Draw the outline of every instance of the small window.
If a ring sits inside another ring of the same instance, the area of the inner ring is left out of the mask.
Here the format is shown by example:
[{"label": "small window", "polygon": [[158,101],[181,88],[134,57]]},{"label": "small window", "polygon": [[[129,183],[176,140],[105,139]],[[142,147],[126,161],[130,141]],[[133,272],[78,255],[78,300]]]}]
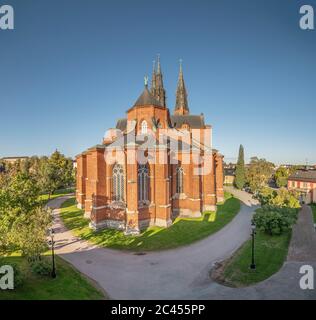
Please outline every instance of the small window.
[{"label": "small window", "polygon": [[181,167],[177,167],[176,176],[176,192],[179,194],[183,193],[183,168]]},{"label": "small window", "polygon": [[116,201],[124,201],[125,184],[124,171],[123,166],[119,165],[120,164],[115,164],[115,166],[113,168],[113,173],[112,171],[113,178],[113,182],[112,186],[113,190],[113,200]]},{"label": "small window", "polygon": [[141,124],[141,133],[143,134],[147,134],[148,128],[148,127],[147,123],[144,119]]},{"label": "small window", "polygon": [[295,188],[295,181],[292,181],[292,187]]},{"label": "small window", "polygon": [[149,199],[149,169],[147,164],[143,165],[139,165],[138,170],[138,200],[141,202],[150,200]]},{"label": "small window", "polygon": [[307,188],[308,187],[306,182],[303,183],[303,188]]}]

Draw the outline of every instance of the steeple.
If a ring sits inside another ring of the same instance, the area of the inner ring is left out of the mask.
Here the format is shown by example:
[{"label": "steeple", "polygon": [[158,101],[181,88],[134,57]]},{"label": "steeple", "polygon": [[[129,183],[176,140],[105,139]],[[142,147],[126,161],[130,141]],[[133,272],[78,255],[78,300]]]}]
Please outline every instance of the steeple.
[{"label": "steeple", "polygon": [[182,61],[180,58],[180,67],[176,95],[176,100],[175,111],[174,113],[178,115],[182,115],[189,114],[189,110],[187,98],[187,93],[184,80],[182,66]]},{"label": "steeple", "polygon": [[158,106],[162,106],[160,102],[152,95],[148,89],[148,77],[145,77],[144,80],[145,84],[144,89],[142,93],[134,104],[133,108],[134,107],[139,106],[145,106],[149,105]]},{"label": "steeple", "polygon": [[151,94],[154,96],[156,96],[156,63],[154,59],[153,64],[152,76],[151,87]]},{"label": "steeple", "polygon": [[160,56],[158,53],[157,62],[157,69],[155,73],[155,90],[154,95],[157,100],[164,106],[166,106],[166,96],[165,91],[163,85],[163,78],[161,70],[160,60]]}]

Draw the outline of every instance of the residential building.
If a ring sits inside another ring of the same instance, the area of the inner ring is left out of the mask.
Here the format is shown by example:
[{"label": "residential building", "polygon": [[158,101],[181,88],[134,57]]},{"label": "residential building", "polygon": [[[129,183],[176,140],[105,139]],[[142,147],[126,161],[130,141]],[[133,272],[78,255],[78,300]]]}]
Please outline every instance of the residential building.
[{"label": "residential building", "polygon": [[301,200],[305,203],[309,204],[312,203],[316,203],[316,170],[308,170],[304,169],[306,170],[298,170],[288,178],[288,189],[291,190],[295,190],[301,193]]}]

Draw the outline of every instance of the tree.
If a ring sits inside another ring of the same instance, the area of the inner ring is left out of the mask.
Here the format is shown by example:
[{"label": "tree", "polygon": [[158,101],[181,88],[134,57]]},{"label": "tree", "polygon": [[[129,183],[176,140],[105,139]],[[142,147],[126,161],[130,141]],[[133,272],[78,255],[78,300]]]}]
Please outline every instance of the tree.
[{"label": "tree", "polygon": [[246,171],[246,181],[250,188],[254,193],[259,191],[262,187],[266,186],[268,181],[272,176],[274,167],[274,164],[265,160],[266,159],[259,159],[256,157],[252,157],[249,165]]},{"label": "tree", "polygon": [[270,235],[279,235],[288,230],[293,226],[297,219],[297,214],[298,210],[291,208],[281,208],[265,206],[257,210],[253,217],[253,221],[258,229],[259,229]]},{"label": "tree", "polygon": [[279,189],[276,196],[271,201],[271,205],[279,207],[298,208],[300,207],[299,197],[299,193],[293,190],[290,191],[285,188],[280,188],[282,189]]},{"label": "tree", "polygon": [[274,175],[274,177],[276,184],[279,188],[287,186],[288,176],[289,178],[289,170],[287,168],[283,167],[279,167],[276,171]]},{"label": "tree", "polygon": [[40,161],[39,166],[39,170],[38,181],[41,188],[42,192],[48,192],[49,197],[58,189],[67,187],[71,186],[74,182],[74,173],[72,159],[66,157],[58,151],[56,150],[51,156],[50,158],[43,157]]},{"label": "tree", "polygon": [[285,188],[281,188],[277,190],[267,187],[262,187],[257,193],[255,197],[255,198],[259,200],[261,206],[270,206],[277,207],[298,208],[300,207],[299,198],[299,193],[293,190],[290,190],[290,191]]},{"label": "tree", "polygon": [[47,209],[43,208],[39,198],[39,189],[35,180],[31,176],[21,172],[12,170],[1,177],[0,192],[0,248],[1,252],[9,252],[15,250],[21,250],[22,254],[26,256],[30,259],[35,259],[39,257],[42,252],[46,250],[46,233],[51,221],[50,213]]},{"label": "tree", "polygon": [[244,155],[244,149],[242,145],[240,145],[239,152],[238,161],[236,167],[235,175],[235,179],[234,184],[237,189],[241,189],[244,187],[246,180],[245,166]]}]

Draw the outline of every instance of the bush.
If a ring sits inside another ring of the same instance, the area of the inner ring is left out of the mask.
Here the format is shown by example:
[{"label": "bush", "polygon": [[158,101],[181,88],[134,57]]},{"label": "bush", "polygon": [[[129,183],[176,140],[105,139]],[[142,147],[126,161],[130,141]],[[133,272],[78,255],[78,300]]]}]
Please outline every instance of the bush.
[{"label": "bush", "polygon": [[23,275],[18,265],[14,263],[9,264],[13,267],[14,273],[14,288],[16,288],[20,287],[23,283]]},{"label": "bush", "polygon": [[267,206],[257,209],[257,211],[253,217],[253,221],[258,229],[259,229],[270,235],[279,235],[288,230],[289,230],[296,221],[298,209],[286,208],[282,208]]},{"label": "bush", "polygon": [[44,260],[40,259],[42,260],[37,260],[31,263],[31,271],[35,274],[43,276],[49,276],[51,273],[52,268],[50,263],[46,260]]},{"label": "bush", "polygon": [[268,187],[263,187],[265,188],[261,188],[256,194],[255,197],[260,203],[263,206],[269,205],[274,207],[291,208],[298,208],[300,207],[299,198],[299,194],[296,192],[292,190],[288,190],[285,188],[281,188],[278,190],[274,190]]},{"label": "bush", "polygon": [[16,288],[20,287],[23,283],[24,278],[19,266],[16,263],[10,262],[4,258],[5,259],[0,259],[0,266],[4,265],[8,265],[12,267],[14,272],[14,288]]}]

